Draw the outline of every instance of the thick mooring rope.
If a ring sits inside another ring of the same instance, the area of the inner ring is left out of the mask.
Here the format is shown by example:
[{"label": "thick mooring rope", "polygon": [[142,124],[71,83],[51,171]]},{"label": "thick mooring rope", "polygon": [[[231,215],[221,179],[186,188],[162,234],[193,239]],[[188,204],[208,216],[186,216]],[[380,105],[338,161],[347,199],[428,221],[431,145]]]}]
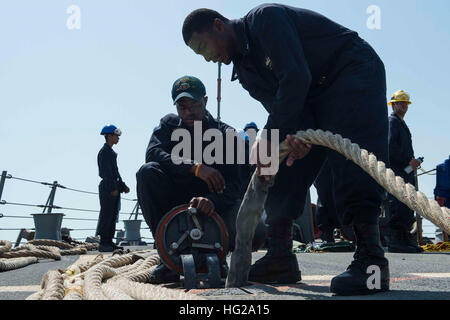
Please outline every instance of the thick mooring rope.
[{"label": "thick mooring rope", "polygon": [[5,252],[7,252],[11,250],[12,244],[10,241],[2,240],[0,240],[0,255]]},{"label": "thick mooring rope", "polygon": [[63,282],[63,278],[61,274],[57,271],[50,271],[45,274],[41,284],[41,287],[44,291],[42,296],[40,300],[62,300],[64,296],[65,290]]},{"label": "thick mooring rope", "polygon": [[[434,199],[428,199],[426,195],[418,190],[411,184],[405,184],[404,180],[400,177],[396,177],[394,172],[386,167],[385,163],[377,160],[376,156],[361,148],[356,144],[347,139],[342,138],[342,136],[319,130],[298,131],[295,137],[306,143],[323,146],[327,147],[336,151],[352,161],[359,166],[392,195],[405,204],[411,209],[415,211],[421,216],[427,219],[447,233],[450,233],[450,209],[441,206]],[[280,156],[286,157],[289,151],[285,145],[282,145],[280,149]]]},{"label": "thick mooring rope", "polygon": [[22,257],[20,258],[14,258],[10,259],[0,258],[0,271],[8,271],[18,269],[36,263],[38,263],[38,258],[34,257]]},{"label": "thick mooring rope", "polygon": [[49,246],[56,247],[62,249],[71,249],[76,247],[68,243],[60,241],[43,239],[35,239],[27,242],[28,244],[32,244],[38,246]]},{"label": "thick mooring rope", "polygon": [[145,283],[149,278],[151,273],[161,261],[156,251],[146,251],[148,252],[130,253],[120,256],[114,256],[104,259],[102,255],[97,256],[87,263],[72,265],[64,271],[50,271],[45,275],[41,285],[42,290],[29,296],[27,300],[55,299],[60,300],[173,300],[202,300],[202,298],[186,292]]},{"label": "thick mooring rope", "polygon": [[46,259],[61,260],[61,256],[60,254],[55,252],[56,251],[44,250],[40,249],[36,247],[32,248],[31,249],[31,245],[26,248],[24,248],[20,250],[7,252],[3,253],[0,257],[3,258],[8,258],[29,257],[35,257],[43,259]]},{"label": "thick mooring rope", "polygon": [[35,263],[40,259],[46,259],[61,260],[61,256],[86,254],[88,250],[96,250],[99,244],[85,243],[75,246],[62,241],[48,240],[32,240],[16,248],[12,248],[12,245],[10,241],[0,241],[0,272],[4,271],[8,271],[24,267],[30,264]]}]

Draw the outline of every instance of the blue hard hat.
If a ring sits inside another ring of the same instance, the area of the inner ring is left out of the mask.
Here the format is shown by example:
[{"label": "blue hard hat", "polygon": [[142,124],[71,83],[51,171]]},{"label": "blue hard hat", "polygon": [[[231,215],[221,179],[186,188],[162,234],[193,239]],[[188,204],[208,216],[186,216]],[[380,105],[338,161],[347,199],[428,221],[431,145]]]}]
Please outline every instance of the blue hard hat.
[{"label": "blue hard hat", "polygon": [[259,130],[258,127],[255,122],[251,122],[247,124],[246,125],[244,129],[245,131],[251,128],[256,129],[254,130]]},{"label": "blue hard hat", "polygon": [[108,125],[104,127],[103,128],[100,134],[103,135],[112,134],[116,134],[114,135],[120,136],[122,133],[120,129],[113,125]]}]

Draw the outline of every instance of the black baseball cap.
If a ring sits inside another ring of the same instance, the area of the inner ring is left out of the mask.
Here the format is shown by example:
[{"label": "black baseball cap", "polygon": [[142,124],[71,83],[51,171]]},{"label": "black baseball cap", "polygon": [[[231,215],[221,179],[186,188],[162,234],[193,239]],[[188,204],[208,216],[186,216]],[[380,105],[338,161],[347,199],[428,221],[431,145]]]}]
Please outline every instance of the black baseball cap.
[{"label": "black baseball cap", "polygon": [[204,84],[198,78],[190,76],[185,76],[176,80],[172,88],[172,97],[174,104],[183,97],[188,97],[198,101],[205,97],[206,91]]}]

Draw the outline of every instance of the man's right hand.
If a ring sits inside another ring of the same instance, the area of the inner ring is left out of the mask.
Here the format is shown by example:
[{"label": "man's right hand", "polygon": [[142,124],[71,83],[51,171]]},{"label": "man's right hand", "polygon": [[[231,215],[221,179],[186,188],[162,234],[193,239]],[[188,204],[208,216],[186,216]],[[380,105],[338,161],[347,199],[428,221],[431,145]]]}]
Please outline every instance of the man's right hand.
[{"label": "man's right hand", "polygon": [[190,201],[190,205],[192,208],[196,208],[199,212],[207,216],[209,216],[214,212],[215,208],[215,207],[212,201],[206,198],[202,197],[195,197]]},{"label": "man's right hand", "polygon": [[[226,188],[225,183],[225,181],[221,173],[217,170],[213,168],[209,167],[205,165],[201,165],[198,171],[197,177],[203,180],[208,186],[210,192],[215,192],[219,194],[223,193],[224,189]],[[195,172],[196,168],[194,165],[194,170]]]},{"label": "man's right hand", "polygon": [[421,165],[421,163],[416,159],[412,159],[409,164],[414,170],[417,170]]},{"label": "man's right hand", "polygon": [[119,195],[119,191],[117,190],[115,190],[111,192],[111,195],[117,197]]}]

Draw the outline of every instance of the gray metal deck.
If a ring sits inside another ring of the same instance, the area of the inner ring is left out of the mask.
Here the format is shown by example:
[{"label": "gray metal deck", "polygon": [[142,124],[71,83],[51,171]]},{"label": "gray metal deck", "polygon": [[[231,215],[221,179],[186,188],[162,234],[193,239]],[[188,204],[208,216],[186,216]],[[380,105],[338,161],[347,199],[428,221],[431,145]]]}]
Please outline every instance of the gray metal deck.
[{"label": "gray metal deck", "polygon": [[[261,284],[255,284],[243,288],[191,290],[190,292],[212,300],[412,300],[450,300],[450,253],[398,254],[390,253],[386,254],[390,262],[391,282],[391,291],[368,296],[346,297],[337,297],[329,293],[329,285],[332,277],[344,271],[352,259],[352,253],[299,253],[297,256],[303,280],[299,284],[274,286]],[[80,256],[64,256],[61,261],[42,260],[38,263],[16,270],[0,273],[0,300],[23,300],[38,289],[43,275],[49,270],[65,269],[76,261]],[[253,261],[264,255],[264,250],[253,254]],[[178,285],[170,285],[175,290],[183,290]],[[146,247],[130,247],[131,250],[141,250]],[[98,252],[90,252],[89,255],[94,255]]]}]

